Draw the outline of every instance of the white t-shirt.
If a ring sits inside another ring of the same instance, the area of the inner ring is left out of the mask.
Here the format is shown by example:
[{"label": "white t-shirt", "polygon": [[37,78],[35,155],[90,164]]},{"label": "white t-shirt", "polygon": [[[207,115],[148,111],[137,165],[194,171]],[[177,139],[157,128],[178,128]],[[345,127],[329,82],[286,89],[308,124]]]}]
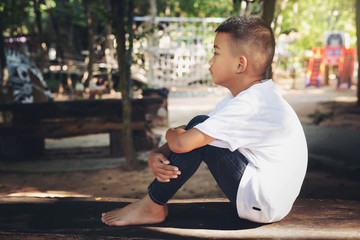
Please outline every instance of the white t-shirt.
[{"label": "white t-shirt", "polygon": [[239,217],[256,222],[267,223],[281,220],[289,213],[294,202],[299,193],[306,172],[308,155],[305,136],[300,122],[295,112],[283,98],[272,80],[265,80],[260,84],[256,84],[234,97],[231,93],[217,105],[209,115],[210,118],[194,127],[202,132],[216,139],[209,145],[240,151],[249,161],[239,185],[237,196],[237,209]]}]

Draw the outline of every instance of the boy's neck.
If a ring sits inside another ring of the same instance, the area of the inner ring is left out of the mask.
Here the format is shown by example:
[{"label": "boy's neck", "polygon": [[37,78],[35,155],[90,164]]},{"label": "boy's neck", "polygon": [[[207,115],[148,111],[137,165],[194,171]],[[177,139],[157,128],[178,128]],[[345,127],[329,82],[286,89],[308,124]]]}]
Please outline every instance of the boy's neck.
[{"label": "boy's neck", "polygon": [[261,77],[251,77],[253,78],[243,79],[239,79],[235,82],[234,86],[227,86],[227,87],[234,97],[236,96],[243,91],[247,90],[249,88],[254,85],[262,83],[263,78]]}]

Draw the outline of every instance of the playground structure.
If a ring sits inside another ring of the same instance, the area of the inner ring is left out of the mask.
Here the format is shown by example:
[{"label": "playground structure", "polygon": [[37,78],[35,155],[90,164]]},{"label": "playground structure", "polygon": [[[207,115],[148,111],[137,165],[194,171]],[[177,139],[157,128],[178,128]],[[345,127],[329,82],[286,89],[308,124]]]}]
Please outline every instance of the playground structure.
[{"label": "playground structure", "polygon": [[349,48],[349,35],[344,32],[333,31],[325,33],[326,47],[316,47],[312,48],[313,55],[310,58],[306,75],[305,82],[306,86],[315,86],[319,87],[323,85],[329,85],[329,75],[330,71],[335,73],[337,81],[337,89],[345,87],[350,88],[353,83],[353,79],[354,67],[357,55],[356,48]]}]

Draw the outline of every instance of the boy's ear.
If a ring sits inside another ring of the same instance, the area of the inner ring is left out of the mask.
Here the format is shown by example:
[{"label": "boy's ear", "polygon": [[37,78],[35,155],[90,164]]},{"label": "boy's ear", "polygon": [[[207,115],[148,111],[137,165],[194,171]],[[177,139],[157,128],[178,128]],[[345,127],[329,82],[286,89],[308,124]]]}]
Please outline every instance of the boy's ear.
[{"label": "boy's ear", "polygon": [[238,60],[237,63],[238,64],[236,68],[236,73],[243,73],[246,69],[248,65],[248,62],[247,57],[242,55],[243,56],[239,56],[237,60]]}]

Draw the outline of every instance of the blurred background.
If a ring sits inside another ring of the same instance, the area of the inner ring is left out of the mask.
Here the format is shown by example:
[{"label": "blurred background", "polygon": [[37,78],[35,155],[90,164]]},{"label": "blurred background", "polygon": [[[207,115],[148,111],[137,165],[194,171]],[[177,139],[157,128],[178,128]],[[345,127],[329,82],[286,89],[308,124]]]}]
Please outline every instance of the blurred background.
[{"label": "blurred background", "polygon": [[[30,1],[14,0],[4,0],[0,2],[1,18],[1,77],[2,85],[12,85],[14,102],[32,102],[33,98],[28,69],[41,81],[44,94],[57,100],[94,97],[99,98],[99,94],[89,92],[114,93],[120,91],[117,52],[117,29],[120,17],[129,27],[125,29],[127,51],[131,51],[131,69],[132,91],[145,86],[170,88],[192,85],[212,85],[207,63],[212,53],[212,44],[215,28],[226,18],[237,15],[256,15],[265,19],[273,28],[277,44],[273,67],[274,81],[293,78],[292,88],[303,85],[329,85],[332,81],[339,85],[357,84],[355,1],[293,1],[289,0],[255,1],[228,0],[224,1],[190,0],[185,1],[169,0],[149,0],[119,1],[97,0],[34,0]],[[124,9],[124,15],[114,15],[116,8]]]}]

